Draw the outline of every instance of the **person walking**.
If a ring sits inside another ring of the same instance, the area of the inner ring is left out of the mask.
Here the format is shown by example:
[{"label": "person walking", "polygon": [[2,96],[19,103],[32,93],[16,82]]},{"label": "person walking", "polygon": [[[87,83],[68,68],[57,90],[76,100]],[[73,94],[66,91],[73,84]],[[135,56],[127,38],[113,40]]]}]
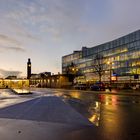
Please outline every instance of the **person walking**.
[{"label": "person walking", "polygon": [[108,88],[111,93],[112,88],[110,83],[108,87]]},{"label": "person walking", "polygon": [[140,89],[139,88],[139,84],[136,84],[136,90]]},{"label": "person walking", "polygon": [[107,84],[107,90],[108,88],[111,93],[112,88],[110,84]]}]

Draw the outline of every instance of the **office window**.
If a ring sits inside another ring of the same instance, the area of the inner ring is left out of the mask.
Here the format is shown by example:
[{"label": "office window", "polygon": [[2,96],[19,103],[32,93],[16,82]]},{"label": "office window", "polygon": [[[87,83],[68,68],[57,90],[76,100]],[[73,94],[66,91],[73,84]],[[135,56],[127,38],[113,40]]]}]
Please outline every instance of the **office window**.
[{"label": "office window", "polygon": [[119,40],[118,38],[116,41],[116,46],[119,46],[120,45]]},{"label": "office window", "polygon": [[125,39],[125,43],[126,45],[129,41],[129,36],[125,36],[124,39]]},{"label": "office window", "polygon": [[139,40],[140,39],[140,35],[139,32],[136,32],[136,40]]}]

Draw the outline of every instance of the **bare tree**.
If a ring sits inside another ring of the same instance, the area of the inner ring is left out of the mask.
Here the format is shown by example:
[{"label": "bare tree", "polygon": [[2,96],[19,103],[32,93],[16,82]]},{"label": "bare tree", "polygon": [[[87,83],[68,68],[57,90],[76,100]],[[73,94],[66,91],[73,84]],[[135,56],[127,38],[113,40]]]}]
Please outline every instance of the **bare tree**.
[{"label": "bare tree", "polygon": [[67,66],[66,71],[67,76],[68,75],[70,81],[73,83],[75,78],[78,76],[81,76],[81,72],[73,62],[71,64]]},{"label": "bare tree", "polygon": [[73,71],[72,71],[75,66],[73,62],[67,66],[66,69],[66,74],[73,74]]},{"label": "bare tree", "polygon": [[103,55],[97,54],[95,57],[93,62],[95,63],[93,65],[95,69],[95,73],[97,73],[99,77],[99,82],[101,82],[102,77],[104,73],[103,64]]}]

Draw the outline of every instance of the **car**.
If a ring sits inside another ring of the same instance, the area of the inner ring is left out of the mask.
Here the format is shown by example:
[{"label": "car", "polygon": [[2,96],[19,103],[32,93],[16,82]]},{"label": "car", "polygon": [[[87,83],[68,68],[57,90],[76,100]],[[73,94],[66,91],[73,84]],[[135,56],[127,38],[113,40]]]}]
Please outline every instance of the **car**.
[{"label": "car", "polygon": [[74,89],[85,90],[87,89],[87,85],[85,84],[76,84],[74,87]]},{"label": "car", "polygon": [[91,91],[92,90],[97,91],[105,91],[105,84],[103,83],[96,83],[90,86]]}]

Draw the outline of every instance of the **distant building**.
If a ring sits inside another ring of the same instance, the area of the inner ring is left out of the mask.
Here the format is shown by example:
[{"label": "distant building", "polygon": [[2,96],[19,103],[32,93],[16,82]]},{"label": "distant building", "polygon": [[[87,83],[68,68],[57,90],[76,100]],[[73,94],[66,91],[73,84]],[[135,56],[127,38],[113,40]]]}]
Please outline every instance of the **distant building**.
[{"label": "distant building", "polygon": [[45,78],[49,76],[51,76],[51,72],[42,72],[38,74],[31,74],[30,80],[31,79],[38,79]]},{"label": "distant building", "polygon": [[31,62],[29,57],[27,64],[27,79],[30,79],[31,75]]},{"label": "distant building", "polygon": [[43,73],[39,73],[40,77],[46,77],[51,76],[51,72],[41,72]]},{"label": "distant building", "polygon": [[54,88],[68,88],[70,87],[72,83],[70,82],[69,81],[69,77],[68,79],[67,75],[63,74],[62,76],[62,74],[52,75],[51,74],[47,72],[49,74],[47,75],[43,73],[37,74],[33,74],[30,79],[30,83],[31,87],[39,87]]},{"label": "distant building", "polygon": [[29,80],[27,79],[21,79],[17,78],[15,79],[11,79],[11,77],[8,78],[7,76],[8,79],[0,79],[0,88],[13,88],[18,89],[25,88],[29,88]]},{"label": "distant building", "polygon": [[102,56],[101,63],[103,70],[104,73],[102,77],[102,81],[107,82],[109,82],[111,78],[113,84],[114,83],[135,83],[139,82],[140,84],[140,30],[136,31],[124,36],[109,42],[89,48],[87,47],[82,47],[82,49],[78,51],[75,51],[71,54],[66,55],[62,57],[62,74],[67,74],[67,68],[73,63],[77,69],[84,75],[77,78],[78,82],[95,82],[99,80],[99,75],[98,77],[96,66],[97,68],[97,60],[95,60],[97,55],[101,55]]},{"label": "distant building", "polygon": [[17,79],[17,76],[9,76],[4,79]]}]

